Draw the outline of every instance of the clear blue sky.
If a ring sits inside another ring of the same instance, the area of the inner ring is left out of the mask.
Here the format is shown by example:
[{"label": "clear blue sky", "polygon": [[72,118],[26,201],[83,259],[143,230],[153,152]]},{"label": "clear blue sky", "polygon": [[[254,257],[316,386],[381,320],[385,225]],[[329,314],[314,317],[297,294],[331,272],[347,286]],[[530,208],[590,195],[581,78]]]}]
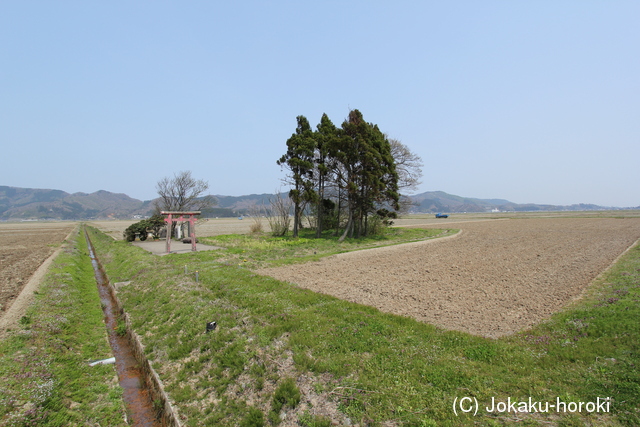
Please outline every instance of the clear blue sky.
[{"label": "clear blue sky", "polygon": [[2,150],[0,185],[92,192],[102,189],[147,200],[155,197],[155,182],[184,169],[209,182],[211,194],[238,195],[276,191],[284,174],[275,162],[286,150],[285,142],[295,129],[297,115],[305,115],[314,127],[325,111],[338,127],[353,108],[391,137],[401,140],[425,161],[423,183],[418,192],[437,190],[468,197],[502,198],[519,203],[593,203],[608,206],[640,206],[640,1],[398,1],[259,1],[227,2],[111,1],[0,1],[0,143]]}]

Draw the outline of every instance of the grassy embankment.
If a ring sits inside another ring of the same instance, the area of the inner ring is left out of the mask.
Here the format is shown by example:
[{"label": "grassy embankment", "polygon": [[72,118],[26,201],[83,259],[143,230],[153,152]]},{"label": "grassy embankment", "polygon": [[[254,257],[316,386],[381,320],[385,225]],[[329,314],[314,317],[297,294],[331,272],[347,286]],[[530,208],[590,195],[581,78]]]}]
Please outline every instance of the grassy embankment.
[{"label": "grassy embankment", "polygon": [[12,426],[125,425],[122,395],[113,365],[89,367],[87,361],[111,357],[111,350],[107,340],[103,314],[92,267],[84,237],[76,234],[53,263],[36,296],[35,301],[21,320],[19,326],[0,342],[0,425]]},{"label": "grassy embankment", "polygon": [[[584,300],[536,328],[511,337],[493,340],[441,329],[403,317],[381,313],[375,309],[315,293],[253,273],[248,267],[303,261],[330,253],[378,243],[353,241],[340,245],[328,240],[255,238],[248,236],[220,236],[207,242],[230,247],[227,251],[204,252],[158,257],[92,230],[92,240],[112,282],[132,281],[119,289],[119,295],[145,345],[145,350],[187,425],[275,425],[284,417],[305,426],[330,426],[330,418],[344,424],[433,426],[482,425],[638,425],[640,400],[640,248],[634,248],[595,285]],[[498,401],[527,401],[530,396],[533,402],[593,402],[611,396],[610,412],[549,413],[489,413],[485,409],[493,397]],[[479,413],[454,415],[453,400],[467,396],[479,401]],[[395,236],[384,243],[419,238],[416,230],[394,230]],[[219,326],[213,333],[204,334],[206,321],[216,320]],[[199,271],[199,281],[195,282],[194,271]]]}]

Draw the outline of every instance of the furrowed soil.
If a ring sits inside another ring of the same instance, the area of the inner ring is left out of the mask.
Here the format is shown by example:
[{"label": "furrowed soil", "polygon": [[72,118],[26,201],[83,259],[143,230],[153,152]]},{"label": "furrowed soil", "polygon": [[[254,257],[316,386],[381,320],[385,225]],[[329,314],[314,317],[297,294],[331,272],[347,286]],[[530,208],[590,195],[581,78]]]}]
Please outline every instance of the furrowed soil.
[{"label": "furrowed soil", "polygon": [[[258,273],[350,301],[376,307],[382,311],[410,317],[445,328],[495,338],[525,329],[547,318],[581,296],[591,281],[612,264],[616,258],[640,238],[640,218],[533,218],[459,222],[452,227],[453,220],[440,224],[448,228],[460,228],[461,232],[455,237],[359,251],[331,256],[316,262],[259,270]],[[429,221],[428,228],[438,228],[437,222]]]},{"label": "furrowed soil", "polygon": [[20,222],[22,223],[6,223],[0,224],[0,318],[5,313],[20,293],[32,275],[38,268],[55,250],[77,224],[68,222],[52,223]]}]

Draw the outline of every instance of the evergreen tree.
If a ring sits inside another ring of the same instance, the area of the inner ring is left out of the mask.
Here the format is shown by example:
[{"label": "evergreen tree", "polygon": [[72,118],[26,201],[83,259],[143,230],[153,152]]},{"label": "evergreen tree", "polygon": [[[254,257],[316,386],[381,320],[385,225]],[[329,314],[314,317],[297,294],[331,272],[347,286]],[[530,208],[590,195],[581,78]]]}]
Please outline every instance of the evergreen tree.
[{"label": "evergreen tree", "polygon": [[375,204],[388,203],[397,210],[398,200],[398,176],[396,172],[389,142],[376,125],[366,122],[359,110],[351,110],[347,119],[343,122],[340,137],[337,142],[334,154],[344,168],[346,184],[348,217],[347,225],[340,241],[344,240],[348,234],[352,236],[357,225],[356,237],[366,234],[366,229],[368,214],[375,211]]},{"label": "evergreen tree", "polygon": [[278,165],[288,167],[291,171],[291,176],[293,187],[290,191],[289,195],[294,205],[294,219],[293,236],[298,238],[298,232],[301,225],[301,217],[304,204],[315,199],[315,194],[313,182],[315,139],[308,121],[303,115],[297,116],[297,126],[296,131],[287,141],[287,152],[277,162]]},{"label": "evergreen tree", "polygon": [[321,235],[323,227],[324,214],[326,210],[325,191],[327,180],[331,171],[331,155],[335,148],[338,136],[338,130],[326,114],[323,114],[320,122],[314,135],[316,144],[315,157],[315,163],[316,171],[315,176],[317,197],[316,204],[316,236],[318,239]]},{"label": "evergreen tree", "polygon": [[[292,186],[289,195],[294,205],[294,237],[298,236],[301,220],[301,215],[307,203],[313,202],[316,216],[316,236],[320,238],[324,225],[325,213],[332,213],[332,223],[339,229],[341,208],[346,207],[348,219],[340,242],[348,235],[359,237],[368,233],[368,217],[383,211],[385,218],[394,215],[389,209],[397,210],[399,197],[398,190],[398,175],[390,142],[375,124],[367,123],[358,110],[352,110],[340,129],[336,127],[324,113],[315,132],[311,131],[308,121],[304,116],[297,116],[297,130],[287,141],[287,153],[280,158],[277,163],[290,169]],[[337,213],[335,204],[331,199],[337,200]]]}]

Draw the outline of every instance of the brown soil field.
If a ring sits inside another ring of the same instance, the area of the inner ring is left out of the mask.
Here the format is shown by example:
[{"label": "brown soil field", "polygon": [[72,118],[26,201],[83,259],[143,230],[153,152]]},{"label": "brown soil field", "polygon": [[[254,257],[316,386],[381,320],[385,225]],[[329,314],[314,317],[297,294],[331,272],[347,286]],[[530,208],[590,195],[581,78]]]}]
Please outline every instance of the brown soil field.
[{"label": "brown soil field", "polygon": [[485,220],[477,217],[465,222],[451,219],[441,222],[429,219],[415,220],[416,226],[432,228],[460,228],[461,232],[452,237],[335,255],[316,262],[259,270],[258,273],[350,301],[375,307],[382,311],[410,317],[445,328],[493,338],[511,334],[535,325],[580,297],[592,281],[640,238],[640,218],[536,218]]},{"label": "brown soil field", "polygon": [[38,268],[55,250],[73,229],[77,224],[68,222],[25,222],[11,223],[0,223],[0,317],[4,314],[21,291],[32,275]]}]

